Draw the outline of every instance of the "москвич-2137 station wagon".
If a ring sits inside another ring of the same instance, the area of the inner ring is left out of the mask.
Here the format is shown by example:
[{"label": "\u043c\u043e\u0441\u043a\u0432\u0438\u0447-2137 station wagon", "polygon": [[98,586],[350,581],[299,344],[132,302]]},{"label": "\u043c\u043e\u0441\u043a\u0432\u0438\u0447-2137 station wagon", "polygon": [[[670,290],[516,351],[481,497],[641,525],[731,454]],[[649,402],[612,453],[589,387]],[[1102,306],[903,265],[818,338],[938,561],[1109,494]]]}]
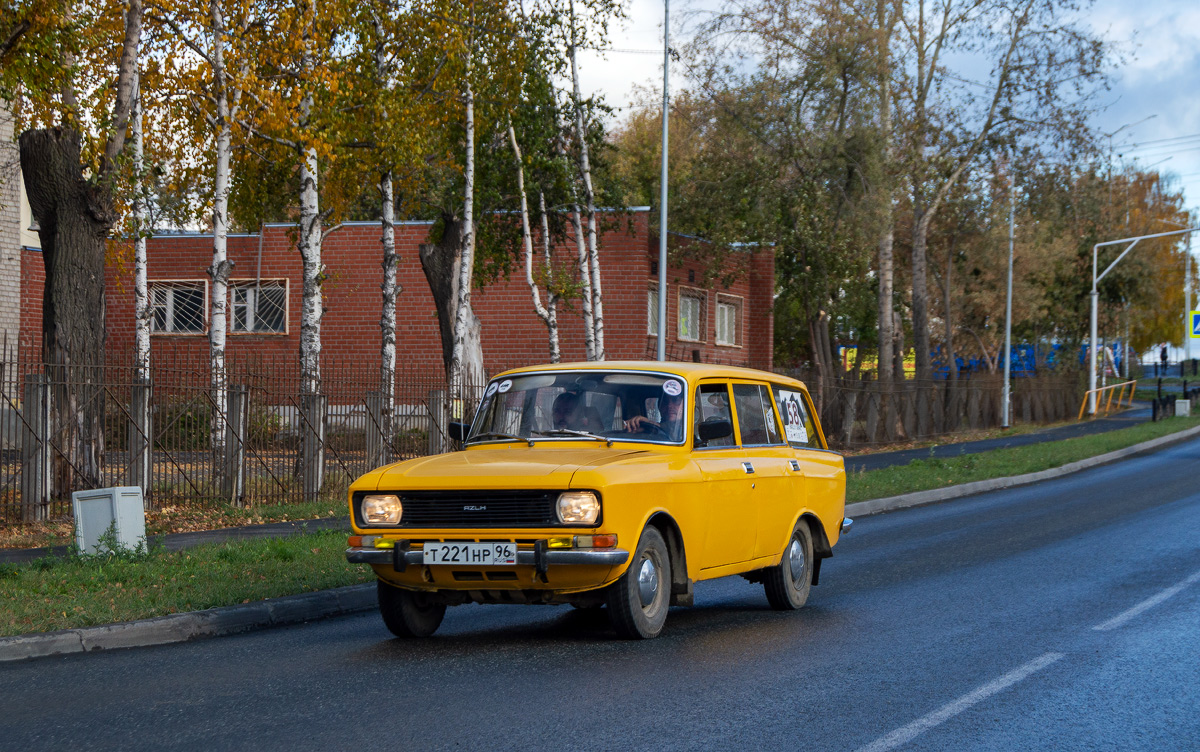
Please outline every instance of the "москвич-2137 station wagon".
[{"label": "\u043c\u043e\u0441\u043a\u0432\u0438\u0447-2137 station wagon", "polygon": [[500,374],[488,383],[472,423],[450,425],[464,450],[382,466],[356,480],[349,492],[353,532],[346,555],[350,562],[369,564],[377,574],[379,605],[385,624],[396,636],[430,636],[440,625],[447,606],[465,603],[565,603],[580,607],[606,606],[615,632],[626,638],[650,638],[660,634],[670,606],[692,605],[694,582],[735,574],[763,584],[769,605],[782,611],[801,608],[819,577],[820,565],[852,521],[846,519],[844,458],[829,451],[804,384],[788,378],[750,369],[670,362],[597,362],[521,368]]}]

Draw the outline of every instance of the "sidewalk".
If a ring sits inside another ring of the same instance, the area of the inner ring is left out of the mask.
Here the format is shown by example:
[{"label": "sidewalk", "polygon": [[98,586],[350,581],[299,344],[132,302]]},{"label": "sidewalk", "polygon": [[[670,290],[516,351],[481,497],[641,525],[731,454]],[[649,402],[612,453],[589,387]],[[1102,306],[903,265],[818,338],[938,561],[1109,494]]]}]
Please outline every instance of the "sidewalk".
[{"label": "sidewalk", "polygon": [[845,457],[846,472],[872,470],[907,464],[913,460],[934,457],[951,457],[1005,448],[1023,446],[1103,433],[1147,422],[1151,419],[1151,409],[1147,403],[1135,402],[1133,407],[1107,417],[1025,433],[969,442],[941,444],[917,449],[883,452]]}]

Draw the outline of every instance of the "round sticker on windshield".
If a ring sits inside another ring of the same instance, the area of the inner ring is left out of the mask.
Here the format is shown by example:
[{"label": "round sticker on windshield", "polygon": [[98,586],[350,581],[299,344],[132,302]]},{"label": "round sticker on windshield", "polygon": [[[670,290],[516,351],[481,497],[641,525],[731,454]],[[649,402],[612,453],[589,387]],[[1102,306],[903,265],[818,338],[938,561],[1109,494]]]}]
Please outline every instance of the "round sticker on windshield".
[{"label": "round sticker on windshield", "polygon": [[496,393],[498,387],[497,383],[494,382],[488,386],[485,393],[485,397],[489,397]]},{"label": "round sticker on windshield", "polygon": [[666,395],[673,396],[679,396],[682,392],[682,386],[680,382],[672,380],[664,382],[662,389]]},{"label": "round sticker on windshield", "polygon": [[501,393],[505,393],[511,389],[512,385],[512,380],[506,380],[498,384],[498,391]]}]

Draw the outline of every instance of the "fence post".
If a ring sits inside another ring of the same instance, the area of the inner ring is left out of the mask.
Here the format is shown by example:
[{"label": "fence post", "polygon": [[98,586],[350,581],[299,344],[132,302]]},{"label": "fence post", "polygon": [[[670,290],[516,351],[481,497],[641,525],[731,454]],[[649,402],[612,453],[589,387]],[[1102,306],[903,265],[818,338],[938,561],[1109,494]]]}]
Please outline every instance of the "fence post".
[{"label": "fence post", "polygon": [[48,516],[48,505],[50,494],[50,446],[48,440],[50,429],[49,379],[46,375],[33,374],[26,376],[22,409],[23,421],[23,432],[21,446],[22,471],[21,476],[21,517],[24,522],[44,521]]},{"label": "fence post", "polygon": [[222,498],[235,506],[243,506],[245,502],[246,448],[246,432],[248,420],[248,388],[244,385],[232,385],[227,390],[226,431],[224,454],[224,466],[222,474]]},{"label": "fence post", "polygon": [[446,451],[448,430],[447,419],[447,394],[445,390],[431,390],[428,395],[428,400],[430,416],[429,447],[429,455],[441,454]]},{"label": "fence post", "polygon": [[153,502],[151,495],[152,469],[153,465],[152,392],[151,382],[147,379],[135,379],[131,387],[130,418],[128,433],[128,452],[127,485],[142,488],[144,508],[149,511]]},{"label": "fence post", "polygon": [[302,463],[303,473],[302,484],[303,496],[306,501],[317,499],[322,489],[324,479],[326,396],[319,394],[303,394],[301,398]]},{"label": "fence post", "polygon": [[367,463],[368,468],[376,468],[389,462],[390,448],[389,438],[386,434],[386,425],[384,420],[385,396],[382,392],[373,391],[367,393],[365,401],[368,415],[366,429],[366,441]]}]

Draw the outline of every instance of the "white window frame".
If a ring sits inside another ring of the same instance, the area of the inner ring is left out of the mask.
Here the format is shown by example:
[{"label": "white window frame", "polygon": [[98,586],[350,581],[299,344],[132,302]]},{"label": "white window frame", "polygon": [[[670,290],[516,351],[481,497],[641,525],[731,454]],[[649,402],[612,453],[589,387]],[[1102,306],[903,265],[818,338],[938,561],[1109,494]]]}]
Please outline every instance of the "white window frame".
[{"label": "white window frame", "polygon": [[[679,341],[704,343],[706,334],[706,327],[707,291],[699,289],[681,287],[677,297],[677,318],[678,322],[677,337]],[[685,301],[694,302],[698,308],[696,314],[697,336],[693,337],[685,335],[685,309],[690,306],[685,305]]]},{"label": "white window frame", "polygon": [[[716,303],[714,340],[716,345],[730,347],[741,347],[743,338],[743,319],[744,305],[742,297],[732,295],[718,294]],[[722,318],[722,310],[732,310],[732,336],[728,336],[729,332],[723,333]]]},{"label": "white window frame", "polygon": [[[151,335],[188,336],[206,336],[208,331],[209,293],[208,279],[156,279],[148,281],[151,316]],[[184,289],[195,291],[198,287],[202,292],[201,325],[200,330],[180,330],[174,328],[174,291]],[[157,311],[161,309],[165,309],[168,328],[160,329],[157,325]],[[167,293],[163,304],[158,304],[158,294],[161,290]]]},{"label": "white window frame", "polygon": [[[229,287],[229,333],[233,335],[287,335],[289,330],[290,280],[286,278],[258,279],[231,279]],[[247,311],[247,320],[251,322],[251,327],[245,329],[237,328],[236,308],[243,306],[249,307],[249,303],[241,304],[237,303],[236,294],[238,290],[245,290],[249,293],[256,293],[259,286],[263,288],[272,287],[283,289],[283,326],[281,330],[263,330],[254,328],[253,324],[256,320],[258,307],[257,302],[257,295],[249,295],[248,300],[252,297],[256,300],[252,311]]]},{"label": "white window frame", "polygon": [[659,297],[659,293],[657,284],[653,284],[648,288],[647,299],[647,336],[657,336],[659,333],[658,319]]}]

